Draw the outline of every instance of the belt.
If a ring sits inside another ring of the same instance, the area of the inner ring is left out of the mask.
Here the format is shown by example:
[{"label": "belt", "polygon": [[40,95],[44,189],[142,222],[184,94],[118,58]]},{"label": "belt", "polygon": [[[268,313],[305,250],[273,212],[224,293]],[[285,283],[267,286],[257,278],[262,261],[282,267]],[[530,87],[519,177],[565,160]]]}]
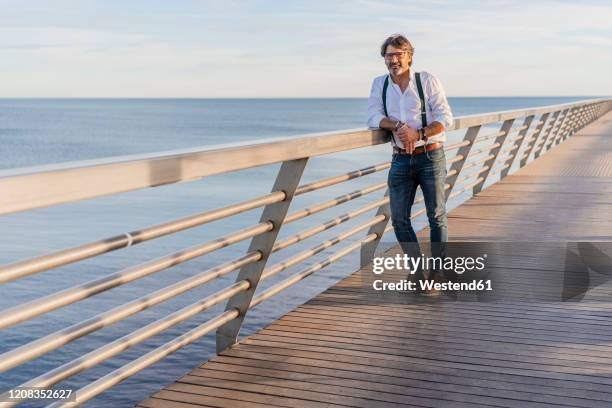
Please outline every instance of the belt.
[{"label": "belt", "polygon": [[433,143],[428,144],[425,146],[420,146],[415,148],[412,153],[408,153],[405,149],[394,147],[394,150],[393,150],[395,154],[406,155],[418,155],[423,153],[426,151],[431,151],[436,150],[443,147],[443,143],[439,142],[435,142]]}]

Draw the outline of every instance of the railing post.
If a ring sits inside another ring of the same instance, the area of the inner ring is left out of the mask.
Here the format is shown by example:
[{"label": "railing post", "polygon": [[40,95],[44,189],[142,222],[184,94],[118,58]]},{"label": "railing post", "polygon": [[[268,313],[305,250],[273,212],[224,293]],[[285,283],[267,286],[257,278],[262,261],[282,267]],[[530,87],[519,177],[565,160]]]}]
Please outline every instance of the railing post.
[{"label": "railing post", "polygon": [[520,167],[524,167],[526,165],[530,155],[539,140],[539,136],[542,134],[547,121],[550,114],[549,111],[541,116],[537,126],[536,127],[532,136],[533,140],[529,142],[528,146],[525,153],[520,162]]},{"label": "railing post", "polygon": [[588,126],[587,125],[592,122],[591,121],[593,116],[593,107],[592,105],[588,105],[586,109],[586,111],[584,117],[582,121],[582,127]]},{"label": "railing post", "polygon": [[551,145],[558,145],[568,132],[573,120],[574,120],[576,113],[576,108],[571,108],[568,112],[565,119],[560,128],[558,134],[555,139]]},{"label": "railing post", "polygon": [[456,162],[454,162],[449,170],[450,176],[447,177],[446,183],[451,186],[446,190],[445,198],[447,201],[453,189],[457,179],[463,167],[474,144],[479,132],[481,128],[481,125],[469,127],[464,137],[463,141],[469,141],[469,144],[460,148],[459,149],[456,154],[458,156],[462,156],[462,159]]},{"label": "railing post", "polygon": [[598,119],[600,110],[598,105],[593,105],[593,110],[592,121]]},{"label": "railing post", "polygon": [[575,115],[570,124],[568,131],[564,137],[563,137],[562,141],[566,140],[570,137],[579,129],[583,114],[584,110],[583,107],[577,107],[576,110]]},{"label": "railing post", "polygon": [[585,114],[585,109],[583,106],[579,107],[577,112],[576,119],[571,129],[566,138],[570,137],[581,129],[582,127],[583,122]]},{"label": "railing post", "polygon": [[560,141],[561,142],[569,138],[570,137],[577,131],[581,117],[582,117],[583,107],[575,107],[574,110],[574,114],[568,126],[567,131]]},{"label": "railing post", "polygon": [[558,137],[558,135],[562,132],[562,128],[567,119],[569,115],[569,108],[562,111],[562,117],[558,125],[555,125],[555,129],[553,129],[553,133],[551,136],[550,141],[547,141],[547,146],[544,147],[544,152],[545,152],[551,149],[555,141]]},{"label": "railing post", "polygon": [[541,154],[544,147],[547,143],[548,139],[549,139],[553,129],[560,115],[561,111],[556,111],[553,115],[549,124],[548,128],[547,128],[543,139],[541,144],[540,145],[536,150],[534,154],[534,158],[538,158]]},{"label": "railing post", "polygon": [[583,122],[585,125],[589,122],[592,112],[592,105],[587,105],[585,108],[585,113],[584,117]]},{"label": "railing post", "polygon": [[554,143],[557,145],[559,144],[567,138],[571,132],[572,129],[578,116],[578,109],[579,108],[575,107],[570,110],[569,120],[563,125],[562,129],[560,129],[560,133]]},{"label": "railing post", "polygon": [[235,295],[228,300],[225,310],[237,309],[240,314],[237,318],[222,326],[217,330],[216,341],[216,349],[218,354],[237,342],[236,340],[255,291],[258,285],[260,278],[284,220],[297,187],[301,178],[308,159],[302,158],[283,162],[279,171],[272,191],[283,191],[286,195],[285,200],[265,206],[259,222],[272,222],[274,226],[272,230],[254,237],[247,252],[258,251],[262,254],[262,258],[256,263],[252,263],[243,267],[236,278],[236,282],[247,279],[251,284],[248,290]]},{"label": "railing post", "polygon": [[[367,236],[373,233],[377,233],[377,239],[362,245],[360,254],[361,264],[362,266],[370,263],[373,259],[377,248],[381,240],[385,230],[391,217],[390,203],[388,201],[379,207],[375,216],[384,215],[385,219],[370,227],[366,235]],[[387,189],[383,197],[388,197],[388,191]]]},{"label": "railing post", "polygon": [[500,179],[506,177],[511,168],[514,161],[525,139],[530,126],[535,116],[532,115],[525,117],[522,127],[524,127],[519,133],[517,138],[511,151],[510,157],[504,162],[504,166],[508,166],[501,171]]},{"label": "railing post", "polygon": [[586,123],[589,123],[592,117],[593,113],[593,105],[588,105],[585,120]]},{"label": "railing post", "polygon": [[483,163],[483,169],[489,166],[482,176],[480,176],[484,179],[473,187],[473,195],[475,195],[481,191],[501,150],[508,135],[509,131],[514,123],[515,119],[509,119],[504,121],[500,129],[501,135],[494,140],[493,144],[499,144],[499,146],[493,149],[488,153],[494,155],[494,157]]}]

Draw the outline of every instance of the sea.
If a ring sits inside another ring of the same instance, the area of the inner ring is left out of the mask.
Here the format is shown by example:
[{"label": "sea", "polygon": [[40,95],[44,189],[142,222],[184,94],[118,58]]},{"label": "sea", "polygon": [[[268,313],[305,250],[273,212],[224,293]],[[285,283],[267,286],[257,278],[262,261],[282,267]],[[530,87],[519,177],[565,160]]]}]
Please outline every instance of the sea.
[{"label": "sea", "polygon": [[[101,158],[231,144],[239,146],[250,141],[365,127],[367,100],[362,98],[332,99],[0,99],[0,178],[3,170]],[[0,265],[6,264],[147,227],[262,195],[270,191],[279,166],[275,164],[211,177],[196,181],[152,188],[19,213],[0,216]],[[259,209],[76,263],[40,273],[0,286],[0,312],[36,299],[217,238],[257,223],[261,213]],[[247,240],[48,313],[0,332],[0,354],[242,255],[248,247]],[[82,338],[0,375],[0,393],[96,349],[233,283],[237,276],[233,273]],[[88,407],[131,407],[215,355],[215,339],[213,334],[205,336],[87,402]],[[240,336],[248,336],[359,268],[358,255],[346,257],[263,303],[248,313]],[[221,304],[57,385],[56,389],[79,389],[210,319],[224,309]],[[388,144],[309,159],[302,181],[308,182],[389,161],[391,148]],[[455,116],[550,105],[593,98],[588,96],[570,97],[450,97],[449,102]],[[385,180],[385,171],[295,197],[290,213]],[[282,227],[279,240],[380,199],[384,190],[360,198]],[[272,264],[315,246],[373,215],[368,214],[312,237],[272,256],[268,262]],[[263,289],[310,266],[357,239],[357,235],[259,285]],[[448,135],[449,142],[461,140],[465,131],[455,131]],[[414,225],[420,229],[426,224],[422,216]],[[392,244],[394,234],[387,234],[383,240]],[[42,406],[46,404],[30,402],[22,406]],[[455,206],[467,197],[459,198],[448,206]]]}]

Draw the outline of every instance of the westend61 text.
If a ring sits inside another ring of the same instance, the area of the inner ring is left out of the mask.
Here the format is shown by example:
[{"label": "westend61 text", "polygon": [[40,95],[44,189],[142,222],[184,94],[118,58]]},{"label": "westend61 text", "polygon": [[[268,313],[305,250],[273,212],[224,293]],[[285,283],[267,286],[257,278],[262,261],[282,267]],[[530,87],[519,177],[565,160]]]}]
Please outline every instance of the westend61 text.
[{"label": "westend61 text", "polygon": [[428,257],[423,254],[419,257],[411,257],[406,254],[402,255],[398,254],[394,257],[375,257],[373,260],[373,268],[372,270],[374,274],[381,274],[386,270],[406,270],[413,274],[420,268],[426,269],[443,270],[453,271],[458,274],[462,274],[467,271],[482,271],[485,266],[484,262],[487,256],[486,254],[480,257]]},{"label": "westend61 text", "polygon": [[[434,289],[440,291],[493,291],[491,280],[475,280],[468,282],[436,282],[432,280],[419,280],[418,284],[421,290],[430,290]],[[417,288],[417,282],[402,280],[395,282],[386,282],[382,280],[375,280],[372,285],[375,291],[415,291]]]}]

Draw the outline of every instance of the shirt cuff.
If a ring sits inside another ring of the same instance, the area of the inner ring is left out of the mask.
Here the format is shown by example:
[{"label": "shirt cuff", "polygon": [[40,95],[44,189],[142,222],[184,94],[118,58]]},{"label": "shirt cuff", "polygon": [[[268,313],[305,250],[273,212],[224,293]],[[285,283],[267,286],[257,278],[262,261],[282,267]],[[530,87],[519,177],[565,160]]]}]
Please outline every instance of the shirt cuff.
[{"label": "shirt cuff", "polygon": [[436,121],[442,124],[446,128],[444,129],[449,129],[453,124],[453,122],[452,117],[450,117],[447,115],[442,115],[438,116],[434,116],[432,121]]},{"label": "shirt cuff", "polygon": [[368,124],[370,130],[379,129],[380,129],[380,123],[385,117],[384,115],[377,113],[371,118]]}]

